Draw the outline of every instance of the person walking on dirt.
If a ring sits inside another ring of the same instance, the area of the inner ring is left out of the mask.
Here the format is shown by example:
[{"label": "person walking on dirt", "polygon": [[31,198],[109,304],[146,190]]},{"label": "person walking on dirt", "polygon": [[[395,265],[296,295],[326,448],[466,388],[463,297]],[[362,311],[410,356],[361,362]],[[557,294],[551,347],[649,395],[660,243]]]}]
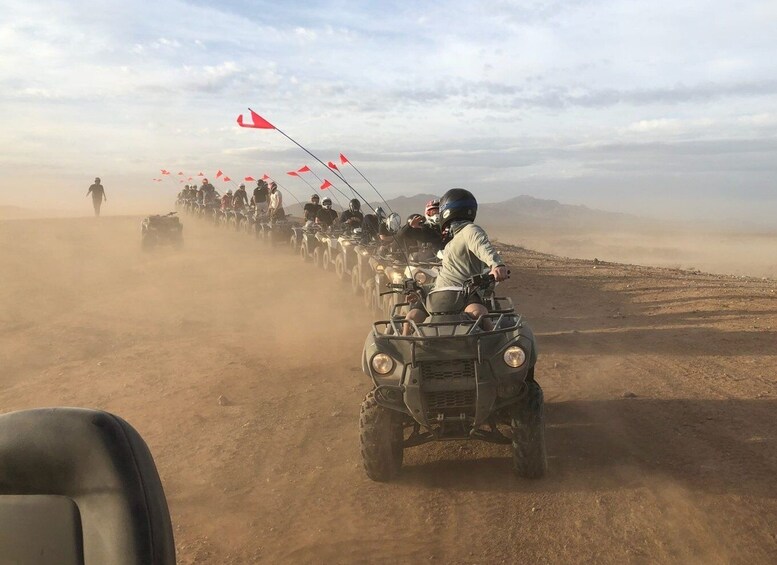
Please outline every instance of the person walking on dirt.
[{"label": "person walking on dirt", "polygon": [[[451,312],[457,308],[465,282],[470,278],[487,270],[498,282],[506,280],[509,272],[500,255],[494,248],[485,231],[474,223],[478,205],[474,195],[465,189],[455,188],[446,192],[440,200],[441,226],[442,230],[449,229],[450,239],[444,248],[441,269],[427,298],[425,310],[421,305],[414,308],[407,314],[406,319],[419,323],[426,319],[428,312]],[[468,298],[463,310],[472,320],[489,313],[478,294],[473,294]],[[492,325],[491,320],[483,320],[483,329],[490,330]],[[410,324],[404,324],[403,335],[411,331]]]},{"label": "person walking on dirt", "polygon": [[86,194],[87,197],[91,192],[95,216],[99,218],[101,205],[103,201],[107,201],[104,188],[101,184],[100,178],[96,177],[93,184],[89,188]]}]

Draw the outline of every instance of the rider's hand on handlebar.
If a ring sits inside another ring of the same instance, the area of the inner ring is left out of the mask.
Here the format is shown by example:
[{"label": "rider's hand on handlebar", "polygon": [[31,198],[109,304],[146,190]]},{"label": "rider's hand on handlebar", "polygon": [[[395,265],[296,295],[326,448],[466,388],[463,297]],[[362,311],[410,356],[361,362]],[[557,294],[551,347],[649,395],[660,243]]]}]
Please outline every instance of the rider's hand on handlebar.
[{"label": "rider's hand on handlebar", "polygon": [[509,271],[506,266],[496,266],[492,268],[489,274],[493,275],[496,281],[499,282],[506,280],[509,276]]}]

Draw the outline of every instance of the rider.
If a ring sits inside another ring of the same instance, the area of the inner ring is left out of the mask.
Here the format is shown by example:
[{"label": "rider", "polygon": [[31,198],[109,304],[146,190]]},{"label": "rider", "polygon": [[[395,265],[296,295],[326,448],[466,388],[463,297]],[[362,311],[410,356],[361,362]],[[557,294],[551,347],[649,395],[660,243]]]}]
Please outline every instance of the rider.
[{"label": "rider", "polygon": [[413,252],[418,250],[421,245],[428,244],[433,250],[433,254],[442,248],[442,240],[440,232],[424,223],[424,216],[417,214],[411,214],[407,219],[406,225],[402,226],[395,236],[395,240],[403,247],[406,252]]},{"label": "rider", "polygon": [[226,211],[232,208],[233,204],[233,192],[230,188],[221,198],[221,203],[220,207],[222,211]]},{"label": "rider", "polygon": [[306,203],[303,208],[304,218],[306,222],[315,222],[316,216],[318,212],[321,208],[319,195],[313,193],[310,198],[310,202]]},{"label": "rider", "polygon": [[330,197],[325,197],[322,202],[322,208],[316,213],[316,223],[320,225],[325,229],[327,229],[331,227],[337,219],[337,212],[332,209],[332,201]]},{"label": "rider", "polygon": [[203,195],[202,203],[207,204],[213,202],[217,197],[217,193],[215,187],[210,183],[209,183],[208,179],[204,179],[203,184],[201,188]]},{"label": "rider", "polygon": [[[474,223],[478,206],[475,198],[467,189],[455,188],[446,192],[440,200],[441,229],[449,229],[451,238],[444,249],[441,269],[428,296],[425,309],[419,305],[408,313],[407,318],[418,323],[426,318],[427,312],[434,313],[452,312],[462,306],[465,314],[474,319],[487,314],[488,310],[477,293],[467,297],[465,303],[459,304],[465,282],[470,278],[487,270],[499,282],[507,279],[509,272],[499,254],[494,248],[484,230]],[[483,326],[486,331],[491,330],[493,326],[490,320],[484,320]],[[412,327],[408,324],[404,324],[403,333],[409,333]]]},{"label": "rider", "polygon": [[234,194],[232,205],[235,210],[239,210],[243,209],[243,207],[248,205],[248,200],[246,192],[245,183],[240,183],[238,190]]},{"label": "rider", "polygon": [[269,186],[269,202],[268,213],[271,222],[284,219],[285,218],[285,214],[282,203],[282,194],[278,191],[276,182],[272,181]]},{"label": "rider", "polygon": [[339,219],[340,224],[348,228],[354,229],[352,228],[360,227],[363,221],[364,217],[363,213],[360,210],[360,201],[355,198],[349,201],[349,209],[342,212]]},{"label": "rider", "polygon": [[257,185],[254,189],[252,193],[251,204],[255,205],[257,209],[263,208],[267,201],[268,193],[268,188],[267,183],[262,179],[257,180]]},{"label": "rider", "polygon": [[439,210],[440,204],[439,200],[431,200],[426,204],[425,211],[425,220],[427,225],[433,228],[439,232],[440,216]]}]

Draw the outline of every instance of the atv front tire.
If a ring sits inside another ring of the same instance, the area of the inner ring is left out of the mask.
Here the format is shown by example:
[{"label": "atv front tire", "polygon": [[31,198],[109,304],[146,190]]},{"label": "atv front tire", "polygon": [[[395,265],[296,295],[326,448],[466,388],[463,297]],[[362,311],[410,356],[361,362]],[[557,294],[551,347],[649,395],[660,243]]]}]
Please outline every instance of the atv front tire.
[{"label": "atv front tire", "polygon": [[360,276],[358,265],[354,266],[351,272],[351,287],[352,293],[357,297],[362,291],[361,281]]},{"label": "atv front tire", "polygon": [[312,256],[312,261],[314,266],[320,268],[322,267],[322,261],[321,252],[319,248],[318,247],[314,249]]},{"label": "atv front tire", "polygon": [[334,270],[337,277],[340,281],[345,281],[346,274],[344,256],[343,258],[343,253],[339,253],[334,261]]},{"label": "atv front tire", "polygon": [[361,407],[359,423],[361,456],[366,473],[371,480],[382,482],[386,482],[396,477],[401,468],[403,460],[403,438],[402,415],[398,412],[380,406],[375,399],[373,390],[366,395]]},{"label": "atv front tire", "polygon": [[515,473],[521,477],[531,479],[541,478],[547,470],[547,460],[545,440],[544,399],[543,391],[538,383],[531,377],[525,382],[528,389],[518,404],[514,407],[511,421],[512,437],[513,467]]}]

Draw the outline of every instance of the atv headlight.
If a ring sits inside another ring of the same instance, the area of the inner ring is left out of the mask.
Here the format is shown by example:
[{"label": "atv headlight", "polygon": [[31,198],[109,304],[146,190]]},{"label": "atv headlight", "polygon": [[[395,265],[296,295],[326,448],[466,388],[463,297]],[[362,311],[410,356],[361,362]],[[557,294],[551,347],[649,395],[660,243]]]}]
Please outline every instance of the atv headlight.
[{"label": "atv headlight", "polygon": [[403,283],[404,279],[404,277],[402,273],[396,272],[392,272],[391,275],[391,279],[393,284],[399,284]]},{"label": "atv headlight", "polygon": [[382,264],[379,264],[375,265],[375,271],[378,272],[382,272],[384,271],[384,267]]},{"label": "atv headlight", "polygon": [[395,363],[393,359],[388,355],[383,353],[379,353],[372,357],[371,363],[373,370],[377,373],[381,375],[386,375],[392,372],[394,368]]},{"label": "atv headlight", "polygon": [[421,271],[417,271],[414,276],[414,280],[418,283],[422,285],[427,283],[428,279],[429,278],[425,272]]},{"label": "atv headlight", "polygon": [[513,368],[517,368],[524,364],[526,359],[526,355],[522,348],[515,346],[511,346],[504,351],[503,358],[505,363],[509,366]]}]

